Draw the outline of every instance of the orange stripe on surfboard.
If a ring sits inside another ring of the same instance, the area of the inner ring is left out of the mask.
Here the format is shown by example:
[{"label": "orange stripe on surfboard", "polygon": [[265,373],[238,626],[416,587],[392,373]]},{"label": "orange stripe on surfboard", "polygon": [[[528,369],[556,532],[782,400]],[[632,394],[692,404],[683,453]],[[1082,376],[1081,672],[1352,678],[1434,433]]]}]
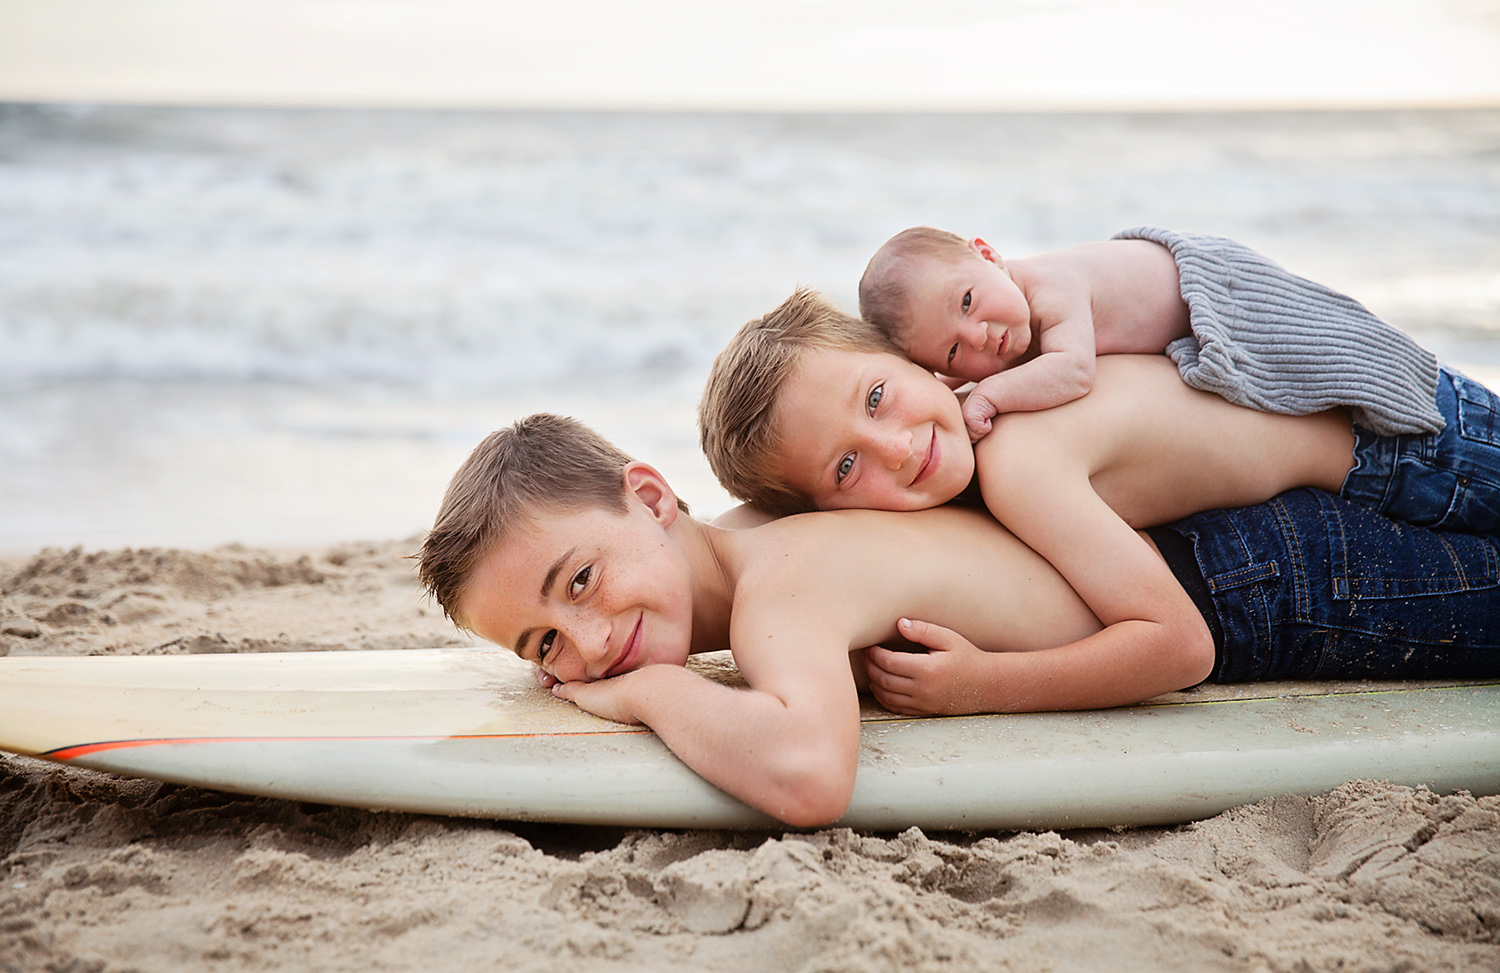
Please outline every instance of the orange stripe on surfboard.
[{"label": "orange stripe on surfboard", "polygon": [[67,761],[102,752],[151,746],[259,742],[367,742],[558,738],[565,737],[587,737],[613,735],[646,735],[653,731],[640,729],[585,731],[554,733],[517,733],[397,736],[288,736],[169,738],[121,740],[67,746],[40,753],[36,756],[57,761]]}]

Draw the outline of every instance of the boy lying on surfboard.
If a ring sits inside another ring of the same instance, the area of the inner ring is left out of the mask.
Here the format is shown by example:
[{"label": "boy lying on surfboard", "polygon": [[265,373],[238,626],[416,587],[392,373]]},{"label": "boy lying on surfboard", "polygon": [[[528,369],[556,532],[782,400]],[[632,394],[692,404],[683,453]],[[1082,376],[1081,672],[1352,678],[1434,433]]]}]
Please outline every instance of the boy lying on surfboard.
[{"label": "boy lying on surfboard", "polygon": [[[711,465],[729,492],[772,514],[836,508],[923,509],[959,496],[975,471],[985,505],[1003,524],[1057,569],[1105,626],[1101,632],[1043,654],[984,653],[949,628],[904,621],[902,635],[930,649],[925,655],[872,649],[866,662],[873,693],[884,707],[907,714],[1088,708],[1131,702],[1211,676],[1221,682],[1335,674],[1336,638],[1319,648],[1315,634],[1297,663],[1252,645],[1266,638],[1291,637],[1306,604],[1323,601],[1360,609],[1375,599],[1496,583],[1490,570],[1456,580],[1440,551],[1432,562],[1397,548],[1389,556],[1409,580],[1372,582],[1309,572],[1272,533],[1216,546],[1201,530],[1172,522],[1197,511],[1257,503],[1296,486],[1338,491],[1392,445],[1420,456],[1421,464],[1399,467],[1381,489],[1382,511],[1450,529],[1493,535],[1500,529],[1500,400],[1481,385],[1444,371],[1434,400],[1447,424],[1439,434],[1369,438],[1342,408],[1298,416],[1255,411],[1187,386],[1166,356],[1106,355],[1097,360],[1093,391],[1053,409],[996,416],[993,430],[971,449],[956,399],[931,372],[894,351],[883,333],[801,290],[770,315],[746,324],[716,360],[701,407],[702,442]],[[1297,602],[1284,617],[1262,607],[1260,581],[1300,585]],[[1159,525],[1155,549],[1136,531]],[[1230,660],[1229,645],[1248,648]]]},{"label": "boy lying on surfboard", "polygon": [[[421,581],[458,626],[515,651],[557,680],[553,693],[610,720],[648,725],[692,770],[739,799],[797,827],[836,821],[850,802],[858,754],[857,650],[898,639],[898,619],[917,618],[962,631],[970,645],[1016,660],[1040,688],[1075,643],[1101,631],[1100,621],[1049,564],[983,512],[951,506],[904,514],[857,510],[785,518],[748,531],[724,529],[693,520],[661,475],[572,420],[540,414],[486,437],[455,474],[420,556]],[[1500,658],[1472,648],[1500,644],[1500,553],[1491,539],[1406,528],[1324,493],[1296,490],[1260,507],[1188,517],[1177,529],[1236,539],[1249,531],[1293,545],[1290,556],[1323,576],[1352,563],[1363,585],[1399,585],[1409,574],[1403,561],[1386,568],[1385,549],[1394,542],[1424,560],[1441,553],[1452,574],[1489,583],[1450,584],[1401,635],[1387,636],[1393,620],[1411,612],[1400,597],[1372,603],[1322,602],[1307,611],[1307,627],[1340,634],[1341,653],[1318,663],[1329,677],[1386,674],[1417,663],[1432,676],[1469,676],[1500,671]],[[1208,672],[1210,659],[1178,659],[1078,704],[1126,702],[1195,684]],[[691,653],[729,647],[749,687],[737,690],[705,679],[682,665]],[[1257,597],[1291,603],[1298,597],[1291,572],[1257,578]],[[1300,642],[1278,630],[1242,650],[1296,657]],[[955,397],[924,372],[947,398],[946,426],[967,446]],[[1111,395],[1107,368],[1091,397]],[[989,708],[977,694],[968,709]],[[1243,647],[1226,643],[1226,657]]]}]

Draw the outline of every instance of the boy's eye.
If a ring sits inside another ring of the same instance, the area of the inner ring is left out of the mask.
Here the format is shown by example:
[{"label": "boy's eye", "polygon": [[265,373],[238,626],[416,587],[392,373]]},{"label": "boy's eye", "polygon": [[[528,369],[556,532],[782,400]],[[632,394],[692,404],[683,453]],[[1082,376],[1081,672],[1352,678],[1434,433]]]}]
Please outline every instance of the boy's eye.
[{"label": "boy's eye", "polygon": [[568,591],[570,596],[575,598],[579,596],[587,585],[590,578],[592,569],[591,566],[585,566],[576,573],[570,581]]},{"label": "boy's eye", "polygon": [[836,483],[842,483],[852,469],[854,461],[854,454],[851,453],[844,456],[840,461],[836,469]]},{"label": "boy's eye", "polygon": [[962,302],[962,309],[965,313],[970,309],[972,301],[972,291],[968,291],[963,295]]},{"label": "boy's eye", "polygon": [[878,407],[883,398],[883,383],[877,385],[871,389],[867,397],[867,409],[873,413]]},{"label": "boy's eye", "polygon": [[544,664],[548,655],[556,640],[557,631],[554,629],[546,632],[541,638],[538,645],[538,664]]},{"label": "boy's eye", "polygon": [[947,356],[947,364],[950,368],[954,362],[959,346],[956,342],[950,349]]}]

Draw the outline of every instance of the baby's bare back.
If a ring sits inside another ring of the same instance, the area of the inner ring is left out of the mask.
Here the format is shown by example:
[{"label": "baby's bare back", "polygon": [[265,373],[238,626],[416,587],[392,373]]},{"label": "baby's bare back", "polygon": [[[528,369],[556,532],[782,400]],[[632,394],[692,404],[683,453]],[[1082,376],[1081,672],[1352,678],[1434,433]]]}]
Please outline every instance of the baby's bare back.
[{"label": "baby's bare back", "polygon": [[1089,243],[1016,261],[1023,266],[1024,289],[1035,319],[1045,322],[1056,308],[1059,315],[1077,295],[1086,294],[1092,311],[1096,354],[1161,354],[1169,343],[1190,334],[1188,311],[1181,297],[1177,267],[1169,250],[1155,243],[1142,240],[1111,240]]}]

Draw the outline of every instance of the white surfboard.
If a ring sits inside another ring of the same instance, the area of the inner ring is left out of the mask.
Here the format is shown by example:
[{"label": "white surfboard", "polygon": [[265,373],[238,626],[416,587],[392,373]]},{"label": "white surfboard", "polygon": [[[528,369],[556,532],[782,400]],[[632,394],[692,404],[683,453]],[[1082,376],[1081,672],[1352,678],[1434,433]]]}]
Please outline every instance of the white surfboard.
[{"label": "white surfboard", "polygon": [[[519,820],[662,827],[760,828],[777,822],[715,789],[677,760],[652,732],[594,718],[535,686],[530,668],[508,652],[463,649],[269,654],[0,659],[0,749],[86,768],[244,793],[370,808]],[[1354,778],[1375,778],[1447,791],[1500,792],[1500,682],[1485,684],[1264,684],[1178,693],[1135,707],[1111,711],[912,719],[865,706],[855,798],[841,825],[874,830],[1063,828],[1181,822],[1281,793],[1317,794]],[[733,666],[722,652],[694,667],[733,683]]]}]

